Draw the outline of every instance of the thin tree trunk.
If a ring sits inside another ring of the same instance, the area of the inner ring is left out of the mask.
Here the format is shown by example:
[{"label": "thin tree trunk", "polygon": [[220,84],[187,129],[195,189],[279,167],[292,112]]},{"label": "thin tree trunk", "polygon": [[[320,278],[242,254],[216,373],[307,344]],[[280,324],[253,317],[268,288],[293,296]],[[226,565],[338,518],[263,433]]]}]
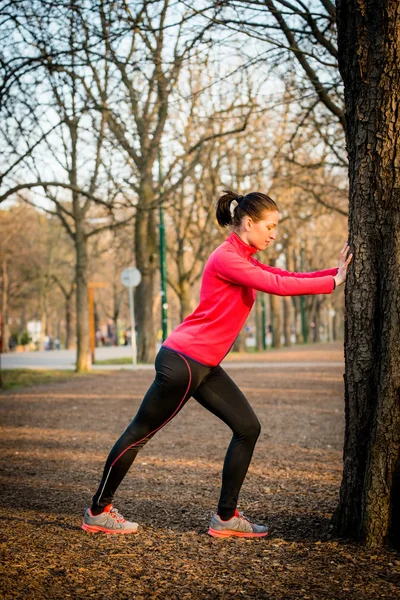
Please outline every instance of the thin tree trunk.
[{"label": "thin tree trunk", "polygon": [[41,326],[39,338],[39,350],[44,350],[44,339],[47,334],[47,310],[43,296],[43,290],[41,290],[40,301],[40,320]]},{"label": "thin tree trunk", "polygon": [[336,341],[338,338],[338,330],[337,332],[338,326],[337,328],[338,322],[338,317],[337,310],[335,310],[335,313],[333,317],[332,318],[332,331],[333,341]]},{"label": "thin tree trunk", "polygon": [[259,352],[264,350],[264,338],[266,333],[263,329],[263,325],[264,325],[263,321],[262,310],[262,299],[261,292],[257,292],[256,301],[256,348]]},{"label": "thin tree trunk", "polygon": [[237,337],[234,343],[232,350],[235,352],[245,352],[247,351],[246,340],[246,331],[245,326],[244,326]]},{"label": "thin tree trunk", "polygon": [[181,280],[179,286],[180,314],[180,318],[182,322],[192,311],[191,296],[191,287],[187,281],[188,280]]},{"label": "thin tree trunk", "polygon": [[[338,0],[339,63],[345,86],[350,183],[349,239],[354,255],[346,288],[345,351],[346,372],[345,385],[346,425],[344,451],[344,470],[339,504],[333,519],[339,534],[355,536],[371,547],[382,546],[390,530],[392,482],[400,446],[400,222],[399,217],[400,195],[400,178],[398,160],[400,153],[400,112],[399,108],[400,86],[400,6],[397,0],[368,0],[362,4],[355,0]],[[398,504],[392,506],[392,520],[396,522],[400,508]]]},{"label": "thin tree trunk", "polygon": [[291,298],[286,296],[282,298],[283,304],[283,312],[284,334],[285,339],[284,346],[289,348],[292,344],[291,339]]},{"label": "thin tree trunk", "polygon": [[66,349],[73,349],[76,347],[75,338],[76,334],[74,324],[72,305],[72,294],[65,298],[65,308],[66,330]]},{"label": "thin tree trunk", "polygon": [[76,371],[82,372],[91,370],[90,337],[89,339],[89,318],[88,295],[88,273],[87,250],[87,239],[82,229],[84,224],[76,222],[76,237],[75,241],[76,257],[76,321],[77,343],[77,348]]},{"label": "thin tree trunk", "polygon": [[321,340],[320,336],[321,314],[321,300],[317,297],[315,298],[314,313],[314,331],[313,342],[318,344]]},{"label": "thin tree trunk", "polygon": [[295,316],[295,328],[296,344],[304,342],[302,334],[301,310],[300,301],[300,296],[296,296],[292,298],[294,308]]},{"label": "thin tree trunk", "polygon": [[276,348],[280,348],[282,346],[281,339],[282,332],[281,313],[281,297],[274,295],[270,295],[271,320],[272,328],[272,347]]},{"label": "thin tree trunk", "polygon": [[10,351],[9,343],[10,335],[10,330],[8,322],[8,289],[9,285],[8,278],[7,259],[3,256],[2,263],[2,302],[1,313],[2,317],[1,324],[2,329],[1,333],[2,337],[2,351],[5,353]]},{"label": "thin tree trunk", "polygon": [[[135,225],[135,246],[136,264],[142,276],[140,285],[136,288],[135,299],[135,315],[138,337],[138,361],[146,363],[154,362],[155,355],[155,340],[156,342],[153,311],[153,300],[155,284],[155,276],[157,265],[155,226],[154,211],[140,209],[137,214]],[[141,206],[149,205],[153,197],[150,172],[147,176],[147,180],[143,181],[141,187]]]}]

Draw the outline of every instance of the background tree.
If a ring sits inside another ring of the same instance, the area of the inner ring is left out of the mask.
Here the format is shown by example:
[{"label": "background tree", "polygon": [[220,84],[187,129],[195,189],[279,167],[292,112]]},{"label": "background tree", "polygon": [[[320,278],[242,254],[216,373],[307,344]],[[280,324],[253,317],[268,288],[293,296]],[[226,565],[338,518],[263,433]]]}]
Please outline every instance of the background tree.
[{"label": "background tree", "polygon": [[[3,190],[0,201],[23,191],[25,201],[39,204],[43,209],[59,218],[74,243],[76,255],[75,265],[77,342],[77,371],[90,370],[88,307],[88,238],[127,221],[132,215],[115,218],[115,207],[132,206],[112,185],[108,173],[109,162],[105,145],[105,113],[90,112],[85,88],[77,84],[82,67],[80,56],[86,41],[86,32],[81,29],[76,2],[72,1],[63,5],[57,4],[49,6],[46,2],[10,4],[5,22],[14,26],[2,66],[5,76],[1,91],[3,102],[2,108],[5,118],[2,130],[2,144],[6,148],[9,165],[0,178]],[[98,227],[94,223],[100,218],[107,223]],[[32,190],[29,197],[25,191]]]},{"label": "background tree", "polygon": [[29,254],[25,253],[22,242],[27,232],[23,209],[22,205],[17,205],[8,211],[0,211],[0,263],[1,267],[0,276],[1,302],[1,329],[2,351],[7,353],[10,348],[10,342],[11,332],[9,323],[10,319],[10,310],[23,294],[29,284],[29,280],[26,276],[23,269],[24,265],[29,265]]}]

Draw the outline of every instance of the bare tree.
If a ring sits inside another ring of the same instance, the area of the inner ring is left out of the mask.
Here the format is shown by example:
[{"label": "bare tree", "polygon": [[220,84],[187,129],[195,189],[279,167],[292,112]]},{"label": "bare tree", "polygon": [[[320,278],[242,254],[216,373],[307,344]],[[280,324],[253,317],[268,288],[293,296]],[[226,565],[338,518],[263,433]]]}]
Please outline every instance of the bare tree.
[{"label": "bare tree", "polygon": [[[7,75],[3,89],[3,111],[6,117],[2,131],[2,143],[8,150],[9,165],[0,177],[3,190],[0,194],[0,201],[24,192],[24,200],[33,203],[40,203],[44,210],[58,217],[73,241],[76,253],[76,272],[77,334],[78,346],[76,367],[79,372],[90,368],[88,309],[88,267],[87,242],[90,237],[110,228],[125,224],[132,215],[115,218],[115,208],[130,204],[111,183],[107,172],[110,161],[105,158],[105,133],[106,113],[89,114],[88,98],[84,86],[78,86],[81,65],[80,57],[86,38],[79,26],[76,3],[72,1],[62,6],[38,2],[33,6],[23,1],[17,6],[9,5],[10,17],[3,25],[13,23],[14,42],[6,52],[3,68]],[[105,223],[98,227],[94,225],[100,217]],[[44,194],[44,198],[38,195],[40,189]],[[31,189],[30,197],[25,193]],[[93,214],[94,205],[98,211]]]},{"label": "bare tree", "polygon": [[[308,4],[300,0],[230,0],[223,2],[210,1],[200,7],[194,1],[186,0],[187,4],[199,18],[230,35],[228,43],[242,46],[247,57],[241,68],[253,71],[256,64],[258,72],[267,71],[269,84],[264,91],[264,110],[275,112],[284,105],[290,110],[289,120],[291,128],[280,149],[292,165],[306,169],[315,168],[324,164],[336,176],[347,169],[344,134],[345,117],[344,110],[343,85],[337,61],[338,56],[335,21],[336,9],[333,0],[316,0]],[[319,152],[321,156],[298,155],[305,138]],[[324,202],[324,197],[316,192],[315,199]]]},{"label": "bare tree", "polygon": [[[171,105],[179,98],[180,86],[184,87],[187,74],[183,69],[193,57],[209,26],[187,30],[188,14],[166,0],[154,2],[126,3],[122,4],[101,2],[92,6],[102,27],[99,37],[110,65],[110,78],[113,82],[114,95],[107,97],[101,73],[102,66],[97,59],[97,52],[91,52],[89,42],[86,58],[87,64],[92,73],[95,85],[86,92],[91,95],[93,106],[107,116],[107,127],[117,147],[122,150],[129,171],[127,178],[137,197],[137,209],[134,240],[136,264],[142,274],[142,280],[136,291],[136,317],[138,328],[138,359],[147,362],[153,359],[155,350],[154,335],[153,300],[155,277],[158,266],[155,210],[160,202],[167,200],[180,185],[199,161],[201,145],[228,132],[213,131],[212,120],[206,115],[201,131],[191,145],[184,149],[179,147],[179,138],[170,141],[171,152],[162,182],[157,179],[156,168],[162,145],[168,137],[168,127]],[[245,128],[250,107],[241,99],[236,104],[237,117],[233,132]],[[95,35],[86,22],[88,41]],[[184,171],[180,169],[182,156],[188,157]]]},{"label": "bare tree", "polygon": [[0,277],[1,301],[1,329],[2,351],[9,352],[10,330],[9,322],[10,316],[10,307],[16,298],[20,297],[24,290],[27,284],[27,280],[21,272],[21,266],[26,258],[24,252],[18,254],[16,250],[20,245],[20,240],[24,238],[25,222],[23,218],[23,209],[20,205],[8,211],[1,211],[0,216],[0,262],[1,266]]}]

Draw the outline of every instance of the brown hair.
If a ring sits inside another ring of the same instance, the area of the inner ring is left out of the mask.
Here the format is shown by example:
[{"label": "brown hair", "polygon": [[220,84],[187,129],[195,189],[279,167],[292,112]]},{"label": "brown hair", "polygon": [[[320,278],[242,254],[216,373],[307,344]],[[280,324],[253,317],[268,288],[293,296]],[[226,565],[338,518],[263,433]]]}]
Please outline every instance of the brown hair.
[{"label": "brown hair", "polygon": [[[251,192],[243,196],[237,194],[229,190],[223,190],[224,194],[218,199],[216,207],[216,217],[219,225],[225,227],[230,225],[235,228],[239,227],[244,216],[250,216],[254,222],[258,222],[262,219],[265,212],[279,211],[277,204],[268,196],[260,192]],[[231,210],[231,204],[234,200],[239,204],[234,208],[232,217]]]}]

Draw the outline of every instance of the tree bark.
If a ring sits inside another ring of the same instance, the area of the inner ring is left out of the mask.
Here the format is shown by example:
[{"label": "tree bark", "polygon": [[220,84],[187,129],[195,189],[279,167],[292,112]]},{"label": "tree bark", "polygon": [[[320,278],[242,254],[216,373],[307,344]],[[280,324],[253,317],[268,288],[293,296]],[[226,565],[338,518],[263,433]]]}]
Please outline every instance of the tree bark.
[{"label": "tree bark", "polygon": [[290,321],[291,313],[291,298],[286,296],[282,298],[283,304],[283,313],[284,333],[284,337],[285,339],[284,346],[289,348],[292,344],[291,339],[291,319]]},{"label": "tree bark", "polygon": [[270,295],[271,320],[272,328],[272,348],[279,348],[282,346],[281,339],[282,330],[281,313],[281,297],[274,295]]},{"label": "tree bark", "polygon": [[44,339],[47,334],[47,311],[46,300],[44,296],[45,293],[44,290],[41,290],[40,299],[40,321],[41,325],[39,337],[39,350],[44,350]]},{"label": "tree bark", "polygon": [[[153,308],[153,301],[157,263],[154,211],[140,208],[137,213],[135,224],[135,248],[136,264],[142,276],[140,285],[136,288],[135,299],[135,318],[138,336],[137,347],[137,357],[139,362],[150,363],[154,361],[155,355],[155,338]],[[141,207],[145,207],[153,200],[152,177],[151,172],[142,180],[140,193],[141,201]]]},{"label": "tree bark", "polygon": [[262,292],[257,292],[256,301],[256,308],[255,306],[256,312],[256,347],[257,351],[264,351],[264,338],[266,333],[263,329],[262,303]]},{"label": "tree bark", "polygon": [[1,316],[2,314],[1,325],[2,329],[1,333],[2,343],[2,352],[7,353],[10,349],[9,344],[10,334],[10,330],[8,322],[8,285],[9,287],[8,276],[7,261],[6,257],[3,257],[2,262],[2,297]]},{"label": "tree bark", "polygon": [[91,370],[91,360],[89,330],[88,286],[88,270],[87,247],[87,239],[83,231],[83,224],[76,221],[76,237],[75,241],[76,259],[76,314],[77,348],[76,371],[82,372]]},{"label": "tree bark", "polygon": [[300,303],[301,301],[299,296],[296,296],[292,298],[292,299],[294,307],[295,317],[295,324],[296,334],[295,332],[296,340],[296,344],[300,343],[304,343],[302,332],[301,309]]},{"label": "tree bark", "polygon": [[400,222],[399,216],[400,196],[400,114],[399,105],[400,83],[400,5],[397,0],[337,0],[339,63],[345,87],[350,186],[349,195],[349,240],[354,256],[346,284],[345,355],[346,370],[345,386],[346,425],[344,451],[344,470],[339,503],[333,519],[339,535],[353,536],[371,547],[382,546],[389,532],[391,521],[396,522],[400,508],[391,504],[392,481],[400,446]]},{"label": "tree bark", "polygon": [[233,346],[232,350],[235,352],[245,352],[247,351],[246,340],[246,326],[243,326],[243,327],[236,339]]},{"label": "tree bark", "polygon": [[318,344],[321,340],[320,336],[321,314],[321,302],[320,298],[317,296],[315,297],[314,312],[314,317],[313,319],[314,323],[313,342]]},{"label": "tree bark", "polygon": [[73,349],[76,347],[75,340],[75,332],[72,305],[72,295],[65,298],[65,307],[66,329],[66,349]]},{"label": "tree bark", "polygon": [[186,279],[184,279],[179,282],[179,289],[180,311],[180,318],[182,322],[192,311],[191,287]]}]

